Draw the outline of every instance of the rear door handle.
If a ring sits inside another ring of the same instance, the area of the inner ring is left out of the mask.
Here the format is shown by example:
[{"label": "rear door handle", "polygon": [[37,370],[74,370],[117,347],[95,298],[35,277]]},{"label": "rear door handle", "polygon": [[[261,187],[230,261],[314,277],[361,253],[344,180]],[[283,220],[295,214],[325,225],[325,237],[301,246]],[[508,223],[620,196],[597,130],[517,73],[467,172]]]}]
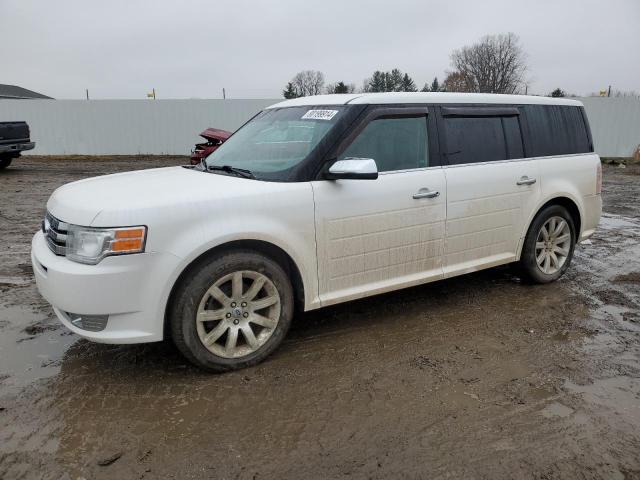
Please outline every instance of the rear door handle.
[{"label": "rear door handle", "polygon": [[413,194],[413,199],[430,198],[435,198],[439,196],[441,192],[437,191],[432,191],[426,188],[421,188],[417,193]]},{"label": "rear door handle", "polygon": [[530,185],[535,184],[537,180],[534,178],[530,178],[527,176],[522,176],[518,182],[517,180],[517,185],[519,186],[526,185]]}]

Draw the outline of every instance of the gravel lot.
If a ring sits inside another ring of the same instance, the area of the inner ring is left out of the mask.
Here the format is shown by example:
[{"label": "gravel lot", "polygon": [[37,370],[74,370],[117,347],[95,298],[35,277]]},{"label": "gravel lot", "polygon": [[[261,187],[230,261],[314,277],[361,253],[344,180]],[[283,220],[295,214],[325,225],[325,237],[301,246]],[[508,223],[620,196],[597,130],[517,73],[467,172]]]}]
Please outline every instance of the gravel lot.
[{"label": "gravel lot", "polygon": [[268,360],[255,368],[222,375],[207,375],[188,365],[169,343],[134,346],[111,346],[88,343],[63,329],[36,290],[29,260],[30,239],[43,217],[46,199],[56,187],[73,180],[120,171],[185,163],[185,158],[128,157],[99,159],[25,157],[0,174],[0,445],[0,478],[394,478],[469,479],[535,478],[640,479],[640,167],[605,167],[604,216],[594,239],[579,247],[568,274],[554,285],[524,286],[503,267],[297,316],[286,343]]}]

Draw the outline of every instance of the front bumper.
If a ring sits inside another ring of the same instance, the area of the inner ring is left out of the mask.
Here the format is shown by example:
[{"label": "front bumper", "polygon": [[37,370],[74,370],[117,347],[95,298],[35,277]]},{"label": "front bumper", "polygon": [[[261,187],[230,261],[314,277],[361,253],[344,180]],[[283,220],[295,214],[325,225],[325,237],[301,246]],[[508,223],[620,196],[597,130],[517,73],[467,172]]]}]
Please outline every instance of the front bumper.
[{"label": "front bumper", "polygon": [[19,143],[3,145],[0,145],[0,153],[19,153],[19,152],[33,149],[35,146],[35,142],[22,142],[24,143]]},{"label": "front bumper", "polygon": [[[121,344],[160,341],[163,337],[165,298],[165,284],[178,264],[177,257],[164,253],[147,253],[104,258],[98,265],[85,265],[71,261],[64,257],[55,255],[48,247],[41,231],[33,236],[31,257],[37,287],[43,297],[52,305],[57,316],[66,327],[79,335],[96,342]],[[68,312],[83,315],[109,315],[106,327],[100,331],[91,331],[80,328],[71,323]]]}]

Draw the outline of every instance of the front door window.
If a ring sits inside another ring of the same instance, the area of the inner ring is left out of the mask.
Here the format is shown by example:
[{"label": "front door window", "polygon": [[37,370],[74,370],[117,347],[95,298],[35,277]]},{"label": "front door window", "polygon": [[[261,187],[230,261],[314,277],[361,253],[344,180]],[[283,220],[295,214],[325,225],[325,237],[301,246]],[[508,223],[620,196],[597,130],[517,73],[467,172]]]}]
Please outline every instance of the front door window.
[{"label": "front door window", "polygon": [[423,168],[428,166],[427,135],[427,128],[426,115],[417,117],[381,118],[371,121],[358,136],[344,151],[338,158],[343,159],[353,157],[374,159],[380,172]]}]

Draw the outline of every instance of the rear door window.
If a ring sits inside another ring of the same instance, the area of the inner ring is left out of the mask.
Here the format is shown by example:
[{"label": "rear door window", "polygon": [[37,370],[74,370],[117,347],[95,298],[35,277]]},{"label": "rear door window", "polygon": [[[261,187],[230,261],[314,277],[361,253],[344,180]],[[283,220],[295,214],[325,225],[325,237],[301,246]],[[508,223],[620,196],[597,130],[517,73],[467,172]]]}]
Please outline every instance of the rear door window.
[{"label": "rear door window", "polygon": [[497,161],[518,158],[523,158],[523,148],[518,116],[514,115],[506,116],[493,115],[483,116],[445,115],[443,119],[444,127],[444,137],[446,148],[445,152],[449,164],[462,164]]},{"label": "rear door window", "polygon": [[509,117],[500,117],[504,131],[507,149],[508,158],[513,159],[524,158],[524,154],[523,143],[519,120],[519,117],[515,116]]}]

